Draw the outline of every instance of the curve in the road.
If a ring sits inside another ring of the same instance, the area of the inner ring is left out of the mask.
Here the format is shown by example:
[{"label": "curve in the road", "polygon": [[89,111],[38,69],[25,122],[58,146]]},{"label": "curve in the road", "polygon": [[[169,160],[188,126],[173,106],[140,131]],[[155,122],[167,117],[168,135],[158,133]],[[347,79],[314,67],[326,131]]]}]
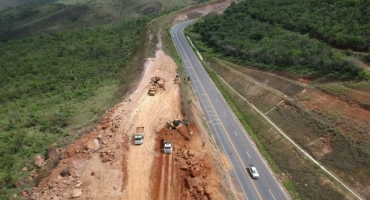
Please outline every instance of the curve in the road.
[{"label": "curve in the road", "polygon": [[[253,143],[249,138],[246,132],[231,110],[219,91],[210,78],[185,38],[183,34],[184,28],[194,21],[190,20],[185,22],[180,23],[171,28],[171,33],[174,43],[190,79],[192,86],[203,111],[212,131],[216,136],[216,140],[232,165],[233,171],[232,176],[237,189],[246,197],[244,198],[253,200],[258,199],[274,200],[287,199],[291,199],[280,184],[276,179],[264,160],[257,150]],[[252,164],[256,166],[260,175],[260,179],[251,179],[247,171],[246,167]]]}]

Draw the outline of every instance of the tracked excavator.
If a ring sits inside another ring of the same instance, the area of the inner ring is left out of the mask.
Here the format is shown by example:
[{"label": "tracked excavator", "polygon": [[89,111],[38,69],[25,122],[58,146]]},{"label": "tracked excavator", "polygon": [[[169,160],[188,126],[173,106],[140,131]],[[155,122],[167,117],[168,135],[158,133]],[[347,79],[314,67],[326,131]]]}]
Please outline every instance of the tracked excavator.
[{"label": "tracked excavator", "polygon": [[150,88],[148,92],[148,93],[150,96],[154,96],[156,93],[158,89],[159,88],[163,88],[161,89],[165,90],[165,81],[166,83],[165,79],[162,78],[158,76],[156,76],[151,78],[149,83],[151,84]]},{"label": "tracked excavator", "polygon": [[166,122],[167,127],[170,129],[178,129],[181,125],[185,125],[187,129],[187,134],[189,135],[184,135],[188,141],[189,139],[190,141],[190,137],[192,133],[192,132],[189,131],[188,122],[186,120],[174,119],[172,120],[170,120]]}]

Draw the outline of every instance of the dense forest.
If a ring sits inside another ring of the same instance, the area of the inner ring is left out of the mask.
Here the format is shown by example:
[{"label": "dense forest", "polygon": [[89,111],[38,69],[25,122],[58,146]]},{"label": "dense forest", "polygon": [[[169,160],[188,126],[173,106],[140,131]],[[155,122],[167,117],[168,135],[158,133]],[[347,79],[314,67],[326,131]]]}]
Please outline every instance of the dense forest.
[{"label": "dense forest", "polygon": [[136,41],[150,19],[146,17],[100,27],[40,35],[39,36],[0,42],[0,163],[0,199],[6,199],[8,190],[19,177],[26,176],[20,169],[28,165],[28,160],[37,153],[44,152],[46,146],[70,134],[64,129],[68,126],[75,123],[71,119],[76,112],[80,112],[82,108],[74,106],[94,96],[98,88],[113,84],[117,85],[120,77],[121,82],[128,81],[119,75],[126,70],[127,62],[132,52],[136,47]]},{"label": "dense forest", "polygon": [[326,44],[317,40],[310,39],[309,35],[303,35],[283,29],[281,26],[263,22],[254,19],[245,11],[248,4],[245,2],[238,4],[233,4],[227,9],[223,15],[211,15],[194,25],[193,31],[199,34],[203,42],[217,52],[237,62],[270,69],[281,69],[285,70],[296,71],[314,76],[324,76],[328,78],[345,80],[352,79],[361,79],[365,78],[365,74],[362,69],[357,66],[355,61],[336,51]]},{"label": "dense forest", "polygon": [[255,19],[273,24],[280,24],[284,29],[291,30],[304,34],[308,34],[312,37],[322,40],[333,46],[344,49],[350,49],[367,52],[370,50],[370,0],[277,0],[246,0],[238,5],[239,12],[245,13]]}]

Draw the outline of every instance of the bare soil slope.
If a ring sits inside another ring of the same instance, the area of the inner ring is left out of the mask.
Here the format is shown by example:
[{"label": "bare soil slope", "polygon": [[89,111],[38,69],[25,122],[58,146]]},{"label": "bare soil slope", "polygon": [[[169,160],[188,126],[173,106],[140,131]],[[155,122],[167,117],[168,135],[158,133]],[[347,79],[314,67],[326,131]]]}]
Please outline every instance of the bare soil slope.
[{"label": "bare soil slope", "polygon": [[[183,134],[173,134],[176,141],[176,152],[170,155],[163,155],[158,147],[165,122],[170,119],[183,118],[179,85],[171,83],[175,76],[177,67],[173,60],[162,51],[160,42],[155,57],[147,60],[144,73],[135,91],[131,94],[121,103],[110,109],[91,133],[87,134],[63,150],[62,159],[48,177],[42,180],[38,186],[31,191],[25,191],[22,196],[28,196],[32,199],[67,199],[71,198],[84,199],[180,199],[184,197],[191,199],[206,196],[210,199],[226,199],[219,190],[219,180],[213,166],[220,166],[220,163],[214,164],[207,151],[212,151],[211,146],[207,149],[203,148],[205,133],[201,133],[194,124],[189,125],[193,133],[190,141],[185,141]],[[165,90],[159,89],[154,97],[147,94],[150,86],[149,81],[152,76],[160,76],[166,80]],[[138,127],[145,127],[144,131],[145,135],[144,144],[138,146],[132,145],[132,135]],[[163,169],[168,172],[165,177],[152,175]],[[189,166],[186,170],[184,166]]]},{"label": "bare soil slope", "polygon": [[164,128],[159,131],[156,140],[156,149],[163,149],[163,141],[170,139],[173,141],[174,153],[170,154],[164,154],[159,151],[156,155],[151,176],[153,180],[151,188],[151,194],[154,199],[168,200],[195,199],[216,199],[218,200],[225,199],[224,195],[220,193],[219,189],[220,179],[218,178],[212,162],[207,152],[211,152],[210,146],[206,144],[201,133],[195,124],[191,123],[189,125],[189,131],[185,125],[183,125],[176,130],[171,130],[167,128]]}]

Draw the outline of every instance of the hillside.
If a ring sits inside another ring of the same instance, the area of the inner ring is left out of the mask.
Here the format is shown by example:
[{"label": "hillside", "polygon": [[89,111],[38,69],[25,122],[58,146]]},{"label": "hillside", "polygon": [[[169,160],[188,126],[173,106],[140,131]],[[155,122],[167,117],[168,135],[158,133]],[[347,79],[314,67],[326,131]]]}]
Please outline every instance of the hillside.
[{"label": "hillside", "polygon": [[[293,2],[275,1],[276,7],[272,1],[258,1],[252,2],[247,0],[238,4],[233,4],[221,15],[208,16],[188,28],[186,33],[192,40],[204,59],[203,64],[230,105],[274,170],[283,179],[283,183],[294,199],[354,199],[337,182],[326,176],[320,168],[307,160],[305,156],[289,143],[264,117],[268,118],[291,139],[353,190],[365,199],[369,199],[369,164],[368,158],[370,154],[368,133],[370,129],[369,123],[370,113],[370,84],[368,72],[358,67],[358,60],[351,53],[333,48],[333,44],[321,38],[316,38],[308,32],[304,34],[288,26],[299,22],[294,20],[296,15],[303,13],[295,9],[301,6]],[[272,14],[279,6],[295,4],[289,11],[273,13],[280,19],[287,13],[292,12],[286,25],[257,17],[264,15],[272,18]],[[341,22],[346,21],[328,14],[326,19],[332,17]],[[351,37],[352,28],[347,30],[346,36]],[[331,7],[339,13],[342,8]],[[306,5],[307,9],[315,6],[308,7],[303,0],[301,5]],[[350,16],[347,23],[355,19]],[[316,2],[320,5],[328,1]],[[255,112],[254,108],[258,109],[260,113]],[[329,31],[337,31],[334,27]],[[363,23],[363,29],[368,23]],[[336,1],[329,1],[334,5]],[[312,16],[307,20],[313,20]],[[361,38],[367,38],[366,34]],[[323,17],[318,14],[317,18]]]},{"label": "hillside", "polygon": [[109,105],[114,101],[114,95],[123,96],[133,79],[140,71],[140,65],[130,64],[132,54],[140,45],[137,41],[150,19],[145,17],[95,28],[91,28],[74,31],[68,31],[34,37],[12,40],[0,43],[0,68],[2,72],[0,76],[0,130],[1,134],[0,138],[0,199],[6,198],[12,191],[12,185],[16,180],[25,178],[29,173],[21,170],[24,166],[29,166],[29,161],[36,154],[48,155],[50,152],[45,151],[45,147],[53,143],[61,145],[76,137],[83,126],[87,125]]},{"label": "hillside", "polygon": [[[53,3],[43,3],[35,0],[36,1],[27,1],[32,3],[17,7],[4,10],[0,12],[0,40],[5,40],[30,36],[59,31],[69,30],[79,28],[98,26],[115,22],[126,19],[144,16],[158,16],[161,14],[184,7],[190,4],[205,2],[204,0],[197,0],[185,2],[179,0],[168,2],[164,0],[157,1],[147,0],[134,1],[132,0],[115,0],[101,1],[95,0],[91,1],[83,0],[76,1],[70,0],[60,0]],[[40,2],[42,3],[33,3],[35,2]]]},{"label": "hillside", "polygon": [[266,69],[286,70],[306,74],[307,76],[346,80],[351,79],[363,79],[366,77],[364,72],[358,65],[354,59],[348,57],[342,53],[335,50],[323,42],[312,39],[307,35],[303,35],[283,29],[281,26],[263,22],[253,18],[245,11],[248,4],[244,3],[234,4],[227,9],[223,15],[207,16],[204,20],[197,22],[194,26],[193,32],[199,34],[200,39],[206,44],[204,51],[209,47],[216,53],[233,61]]},{"label": "hillside", "polygon": [[248,15],[257,20],[281,25],[285,29],[299,32],[302,34],[308,34],[312,37],[322,40],[329,44],[342,49],[351,49],[359,51],[368,52],[370,45],[370,2],[366,0],[328,0],[324,1],[310,0],[282,0],[278,1],[270,0],[259,0],[261,1],[246,0],[239,5],[243,12]]},{"label": "hillside", "polygon": [[[0,119],[0,199],[18,199],[21,191],[28,191],[46,177],[60,160],[62,155],[61,150],[85,133],[89,132],[93,126],[98,124],[103,113],[123,98],[138,79],[148,56],[153,56],[158,40],[154,36],[161,28],[166,29],[160,20],[160,26],[148,30],[148,22],[171,11],[198,1],[170,1],[119,1],[58,1],[58,3],[34,3],[0,11],[0,68],[2,72],[0,76]],[[44,157],[48,162],[43,162]],[[176,98],[181,96],[176,94]]]}]

